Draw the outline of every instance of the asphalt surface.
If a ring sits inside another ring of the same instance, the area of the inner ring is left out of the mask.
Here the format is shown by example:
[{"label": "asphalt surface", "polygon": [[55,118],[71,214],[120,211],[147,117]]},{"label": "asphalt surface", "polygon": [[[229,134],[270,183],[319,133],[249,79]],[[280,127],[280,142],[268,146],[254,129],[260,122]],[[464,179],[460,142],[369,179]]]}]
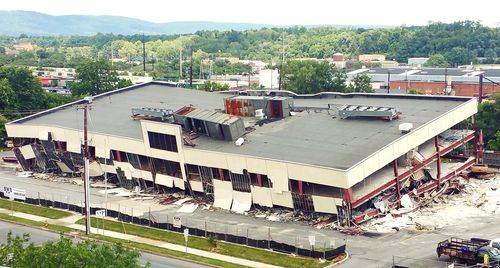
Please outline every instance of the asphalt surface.
[{"label": "asphalt surface", "polygon": [[[0,242],[4,243],[6,240],[8,232],[11,231],[13,235],[17,235],[21,236],[25,233],[30,233],[30,240],[36,244],[41,244],[48,241],[57,241],[59,238],[59,234],[25,226],[11,223],[7,222],[0,221]],[[205,268],[210,266],[205,266],[176,259],[152,254],[145,253],[141,253],[140,259],[140,263],[143,265],[149,262],[152,267],[160,267],[183,268]]]}]

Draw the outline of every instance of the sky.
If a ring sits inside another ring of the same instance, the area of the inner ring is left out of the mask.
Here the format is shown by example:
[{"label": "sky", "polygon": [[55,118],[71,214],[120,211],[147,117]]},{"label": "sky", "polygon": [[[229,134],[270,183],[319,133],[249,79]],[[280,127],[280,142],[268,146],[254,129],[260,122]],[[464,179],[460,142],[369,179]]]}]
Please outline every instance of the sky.
[{"label": "sky", "polygon": [[460,20],[469,20],[480,21],[485,25],[493,27],[500,27],[500,17],[498,13],[500,6],[500,0],[477,0],[473,1],[455,0],[419,0],[415,1],[395,0],[285,0],[254,0],[250,1],[228,0],[176,0],[172,1],[158,0],[143,0],[137,1],[123,0],[119,1],[113,0],[23,0],[21,1],[1,1],[0,10],[23,10],[34,11],[54,15],[110,15],[131,17],[154,22],[193,21],[240,22],[279,25],[385,25],[391,26],[408,25],[424,25],[431,21],[452,22]]}]

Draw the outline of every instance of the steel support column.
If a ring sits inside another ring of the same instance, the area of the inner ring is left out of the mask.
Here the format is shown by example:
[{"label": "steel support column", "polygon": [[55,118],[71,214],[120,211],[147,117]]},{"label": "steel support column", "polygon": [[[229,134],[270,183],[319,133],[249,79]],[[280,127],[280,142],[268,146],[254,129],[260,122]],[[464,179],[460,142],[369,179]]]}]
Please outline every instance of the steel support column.
[{"label": "steel support column", "polygon": [[298,182],[299,193],[302,194],[304,193],[303,188],[303,183],[300,179]]},{"label": "steel support column", "polygon": [[437,181],[437,186],[438,190],[440,188],[441,170],[441,158],[439,144],[439,137],[437,136],[434,137],[434,142],[436,151],[436,155],[437,171],[436,177]]},{"label": "steel support column", "polygon": [[223,170],[220,168],[218,169],[220,180],[224,181],[224,177]]},{"label": "steel support column", "polygon": [[399,178],[398,171],[397,159],[396,158],[393,162],[393,169],[395,180],[396,187],[396,191],[398,203],[401,197],[401,193],[400,191],[401,187],[400,186],[400,182]]},{"label": "steel support column", "polygon": [[258,186],[261,187],[262,187],[262,175],[260,174],[256,174]]}]

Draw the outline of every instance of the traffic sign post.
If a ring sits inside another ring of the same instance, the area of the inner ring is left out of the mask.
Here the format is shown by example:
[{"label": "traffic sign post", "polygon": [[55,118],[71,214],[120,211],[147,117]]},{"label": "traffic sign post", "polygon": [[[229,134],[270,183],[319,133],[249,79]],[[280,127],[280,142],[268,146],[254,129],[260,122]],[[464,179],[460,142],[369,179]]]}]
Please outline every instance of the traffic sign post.
[{"label": "traffic sign post", "polygon": [[185,228],[184,231],[185,247],[185,251],[187,254],[187,246],[189,234],[189,229],[187,228]]},{"label": "traffic sign post", "polygon": [[[96,210],[95,214],[97,218],[102,218],[102,232],[104,236],[104,218],[106,215],[106,210],[102,209],[100,210]],[[99,226],[98,224],[98,220],[97,222],[97,232],[98,230]]]}]

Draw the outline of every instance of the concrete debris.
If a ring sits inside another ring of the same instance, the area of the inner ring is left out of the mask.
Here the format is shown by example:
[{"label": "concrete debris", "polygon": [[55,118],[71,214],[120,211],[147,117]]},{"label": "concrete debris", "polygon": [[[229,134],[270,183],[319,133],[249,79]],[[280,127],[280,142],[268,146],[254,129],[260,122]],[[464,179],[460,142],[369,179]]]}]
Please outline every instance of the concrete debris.
[{"label": "concrete debris", "polygon": [[198,208],[198,204],[184,204],[183,206],[176,211],[179,213],[192,213]]},{"label": "concrete debris", "polygon": [[[469,182],[463,182],[463,189],[459,192],[453,192],[449,195],[436,195],[432,193],[426,193],[420,197],[419,205],[425,204],[420,209],[413,212],[412,208],[416,207],[416,204],[409,195],[403,195],[401,199],[401,208],[397,210],[391,210],[390,213],[383,217],[369,221],[363,225],[366,230],[381,233],[386,233],[393,232],[402,228],[410,228],[421,231],[429,231],[442,228],[446,226],[461,224],[465,218],[482,217],[494,214],[500,214],[500,176],[490,180],[469,179]],[[380,200],[373,204],[380,207]]]},{"label": "concrete debris", "polygon": [[159,203],[163,205],[166,205],[171,204],[175,202],[180,199],[182,198],[172,195],[167,195],[169,196],[160,197],[160,199]]},{"label": "concrete debris", "polygon": [[90,187],[95,188],[114,188],[118,187],[117,185],[109,183],[105,184],[104,182],[100,181],[96,182],[92,183],[91,182]]},{"label": "concrete debris", "polygon": [[21,172],[17,172],[16,174],[19,178],[20,177],[26,178],[31,177],[33,176],[33,172],[27,171],[19,171]]},{"label": "concrete debris", "polygon": [[136,197],[132,198],[132,200],[141,201],[148,200],[152,200],[155,198],[152,196],[138,196],[140,197]]},{"label": "concrete debris", "polygon": [[81,179],[72,179],[71,182],[73,184],[80,186],[84,184],[83,180]]},{"label": "concrete debris", "polygon": [[193,198],[191,197],[186,197],[184,198],[176,200],[178,201],[173,202],[174,205],[178,205],[180,206],[189,201],[193,200]]},{"label": "concrete debris", "polygon": [[400,200],[401,204],[402,207],[410,209],[415,208],[415,205],[413,201],[410,197],[410,196],[406,194],[402,196]]}]

